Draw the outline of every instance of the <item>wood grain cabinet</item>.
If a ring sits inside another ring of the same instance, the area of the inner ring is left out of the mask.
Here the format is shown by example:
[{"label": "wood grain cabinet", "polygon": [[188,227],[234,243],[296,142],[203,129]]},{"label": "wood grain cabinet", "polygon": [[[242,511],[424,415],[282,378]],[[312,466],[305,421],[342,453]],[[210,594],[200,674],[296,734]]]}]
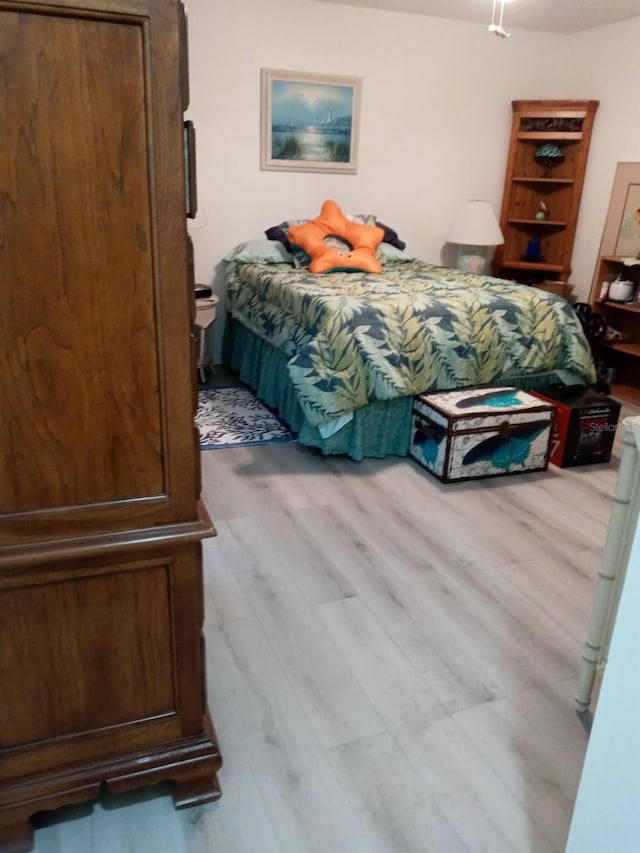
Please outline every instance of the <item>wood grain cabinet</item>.
[{"label": "wood grain cabinet", "polygon": [[[589,302],[594,312],[602,316],[605,334],[594,342],[596,362],[603,379],[610,383],[612,395],[640,406],[640,251],[640,230],[637,224],[635,194],[640,183],[640,162],[618,162],[616,169],[589,297]],[[616,280],[627,282],[622,293],[616,293],[612,283]],[[624,292],[629,287],[631,292]]]},{"label": "wood grain cabinet", "polygon": [[605,367],[604,378],[610,382],[612,395],[640,406],[640,295],[632,302],[620,302],[600,296],[613,280],[618,278],[633,282],[636,294],[640,294],[640,266],[626,266],[624,258],[620,256],[601,254],[598,258],[591,290],[590,302],[595,312],[602,315],[607,328],[606,337],[595,342],[596,358]]},{"label": "wood grain cabinet", "polygon": [[547,280],[567,282],[571,272],[571,258],[593,123],[599,101],[550,100],[519,101],[512,101],[512,124],[500,222],[505,244],[496,248],[493,265],[493,274],[498,277],[533,284]]},{"label": "wood grain cabinet", "polygon": [[222,763],[205,700],[201,539],[216,532],[199,498],[199,448],[194,422],[196,390],[192,329],[194,306],[186,230],[183,116],[188,97],[184,9],[174,0],[0,0],[0,90],[3,94],[3,127],[0,136],[0,645],[0,850],[10,853],[32,849],[31,816],[39,811],[96,797],[102,783],[118,790],[174,779],[176,804],[183,807],[219,797],[216,773]]}]

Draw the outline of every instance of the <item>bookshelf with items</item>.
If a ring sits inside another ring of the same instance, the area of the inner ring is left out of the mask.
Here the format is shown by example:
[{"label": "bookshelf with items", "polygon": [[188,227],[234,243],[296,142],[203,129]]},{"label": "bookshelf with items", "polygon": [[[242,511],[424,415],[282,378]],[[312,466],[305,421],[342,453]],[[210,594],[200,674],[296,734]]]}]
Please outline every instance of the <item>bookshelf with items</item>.
[{"label": "bookshelf with items", "polygon": [[589,297],[589,302],[593,312],[602,316],[604,323],[604,334],[595,344],[595,354],[600,374],[611,386],[611,395],[640,406],[640,162],[619,162],[616,167],[611,195]]},{"label": "bookshelf with items", "polygon": [[596,266],[591,298],[593,310],[603,316],[606,326],[605,336],[596,342],[596,357],[604,376],[610,382],[612,395],[640,406],[640,260],[611,255],[601,255]]},{"label": "bookshelf with items", "polygon": [[568,281],[571,270],[571,257],[593,123],[599,102],[594,100],[584,101],[564,100],[542,101],[512,101],[512,126],[500,221],[505,243],[497,248],[493,263],[493,275],[529,284],[539,284],[551,280],[559,284]]}]

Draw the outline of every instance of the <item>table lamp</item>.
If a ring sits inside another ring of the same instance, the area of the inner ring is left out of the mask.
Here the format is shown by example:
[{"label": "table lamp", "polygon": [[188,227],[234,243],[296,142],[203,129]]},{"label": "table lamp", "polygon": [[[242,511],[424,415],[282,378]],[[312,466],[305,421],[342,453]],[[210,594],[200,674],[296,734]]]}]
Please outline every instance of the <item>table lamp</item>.
[{"label": "table lamp", "polygon": [[489,247],[494,247],[504,242],[504,237],[490,202],[483,200],[467,200],[460,210],[451,227],[447,238],[448,242],[458,244],[457,261],[457,268],[464,272],[479,274],[483,274],[485,270]]}]

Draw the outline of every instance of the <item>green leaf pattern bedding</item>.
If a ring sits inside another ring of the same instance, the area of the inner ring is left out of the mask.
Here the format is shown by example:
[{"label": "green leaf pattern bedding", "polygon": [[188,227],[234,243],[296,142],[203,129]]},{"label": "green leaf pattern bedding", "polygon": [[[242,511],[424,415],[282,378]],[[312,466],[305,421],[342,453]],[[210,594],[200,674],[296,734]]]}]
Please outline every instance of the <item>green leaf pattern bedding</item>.
[{"label": "green leaf pattern bedding", "polygon": [[387,262],[382,275],[348,272],[315,275],[283,265],[232,264],[228,276],[228,308],[235,319],[289,355],[288,370],[308,423],[317,426],[346,421],[353,411],[372,402],[433,391],[508,382],[510,377],[520,377],[554,370],[569,382],[594,382],[595,373],[590,349],[574,311],[565,300],[534,288],[415,261]]}]

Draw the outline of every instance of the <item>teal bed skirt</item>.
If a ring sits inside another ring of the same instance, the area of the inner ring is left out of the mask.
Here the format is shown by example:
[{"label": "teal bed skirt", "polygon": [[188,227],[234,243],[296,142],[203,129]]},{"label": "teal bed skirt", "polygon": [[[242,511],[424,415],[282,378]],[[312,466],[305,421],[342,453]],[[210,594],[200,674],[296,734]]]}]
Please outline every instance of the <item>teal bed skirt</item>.
[{"label": "teal bed skirt", "polygon": [[[394,400],[372,403],[355,411],[352,420],[329,438],[323,438],[316,428],[307,423],[297,400],[287,369],[288,356],[236,321],[230,320],[225,331],[225,359],[231,369],[237,372],[241,381],[251,387],[265,404],[278,412],[280,416],[298,436],[300,444],[319,449],[324,455],[347,455],[358,462],[366,457],[381,458],[390,455],[407,456],[411,437],[412,397],[402,397]],[[504,383],[526,390],[561,382],[560,376],[553,372],[523,377],[504,379]]]},{"label": "teal bed skirt", "polygon": [[310,426],[305,420],[289,378],[286,355],[234,320],[226,328],[225,341],[226,357],[230,367],[239,374],[239,379],[255,390],[258,397],[268,406],[276,410],[280,416],[298,436],[300,444],[320,449],[324,455],[347,455],[358,461],[366,457],[383,457],[389,455],[405,456],[408,452],[411,424],[412,397],[406,397],[384,402],[375,402],[364,408],[356,410],[352,420],[329,438],[323,438],[315,427]]}]

